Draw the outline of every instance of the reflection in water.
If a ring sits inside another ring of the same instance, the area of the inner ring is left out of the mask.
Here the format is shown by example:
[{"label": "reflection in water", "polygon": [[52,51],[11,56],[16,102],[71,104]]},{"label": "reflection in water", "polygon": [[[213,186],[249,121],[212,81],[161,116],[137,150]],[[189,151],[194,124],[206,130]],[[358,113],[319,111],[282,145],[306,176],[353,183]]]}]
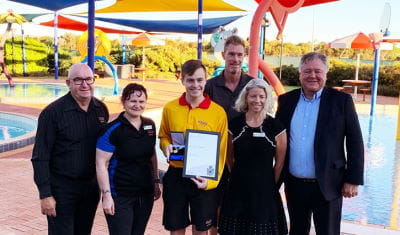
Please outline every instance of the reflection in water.
[{"label": "reflection in water", "polygon": [[398,208],[399,204],[400,185],[399,181],[400,161],[397,156],[399,156],[400,148],[398,141],[395,140],[395,129],[396,117],[387,115],[375,115],[375,118],[370,119],[368,114],[359,116],[365,144],[365,179],[364,186],[360,187],[360,192],[358,197],[343,200],[343,219],[362,222],[362,223],[375,224],[389,226],[394,229],[399,229],[399,224],[398,222],[399,214]]},{"label": "reflection in water", "polygon": [[61,89],[59,88],[55,88],[54,91],[54,95],[55,97],[59,97],[60,95],[60,93]]},{"label": "reflection in water", "polygon": [[370,115],[369,118],[368,132],[368,136],[367,147],[370,148],[371,148],[372,145],[371,140],[373,128],[374,117],[375,117],[374,115]]}]

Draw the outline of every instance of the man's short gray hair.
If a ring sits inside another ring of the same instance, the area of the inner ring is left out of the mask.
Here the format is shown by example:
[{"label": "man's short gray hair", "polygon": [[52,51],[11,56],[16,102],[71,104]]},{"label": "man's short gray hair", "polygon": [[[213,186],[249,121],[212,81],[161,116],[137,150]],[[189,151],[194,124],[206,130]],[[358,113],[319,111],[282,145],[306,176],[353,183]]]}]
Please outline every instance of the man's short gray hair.
[{"label": "man's short gray hair", "polygon": [[329,63],[327,58],[328,57],[323,54],[318,52],[311,52],[302,56],[300,62],[299,71],[301,71],[301,67],[306,63],[315,59],[319,59],[325,65],[326,71],[327,73],[329,69]]}]

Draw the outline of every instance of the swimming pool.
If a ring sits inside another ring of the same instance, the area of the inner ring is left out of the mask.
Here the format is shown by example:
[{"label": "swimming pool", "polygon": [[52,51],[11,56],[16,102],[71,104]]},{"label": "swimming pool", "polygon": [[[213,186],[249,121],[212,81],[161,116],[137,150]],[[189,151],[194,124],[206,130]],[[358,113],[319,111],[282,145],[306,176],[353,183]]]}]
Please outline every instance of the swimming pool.
[{"label": "swimming pool", "polygon": [[396,141],[396,136],[397,116],[377,114],[370,124],[370,120],[368,115],[359,115],[360,122],[363,134],[365,149],[365,163],[364,186],[360,187],[359,196],[349,199],[344,199],[343,206],[343,219],[360,222],[363,224],[374,224],[386,226],[392,229],[400,229],[400,214],[399,210],[400,202],[400,141]]},{"label": "swimming pool", "polygon": [[17,114],[10,113],[0,112],[0,153],[2,152],[9,151],[15,149],[20,148],[33,143],[36,131],[37,125],[37,120],[34,118]]},{"label": "swimming pool", "polygon": [[[64,84],[55,84],[33,83],[16,83],[15,87],[11,87],[6,83],[0,83],[0,97],[25,98],[56,98],[62,96],[68,92],[68,87]],[[113,89],[108,87],[96,86],[94,90],[94,96],[98,97],[111,96],[113,95]]]}]

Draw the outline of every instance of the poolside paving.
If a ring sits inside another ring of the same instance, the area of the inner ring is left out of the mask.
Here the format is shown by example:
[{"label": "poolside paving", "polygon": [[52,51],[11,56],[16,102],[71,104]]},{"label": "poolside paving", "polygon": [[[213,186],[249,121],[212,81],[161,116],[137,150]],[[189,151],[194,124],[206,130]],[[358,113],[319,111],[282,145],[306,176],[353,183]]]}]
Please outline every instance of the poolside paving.
[{"label": "poolside paving", "polygon": [[[47,234],[47,223],[45,218],[40,212],[40,204],[36,187],[33,182],[33,173],[30,160],[32,152],[32,145],[22,148],[7,152],[0,153],[0,207],[3,211],[0,214],[0,235],[37,234]],[[148,109],[154,109],[161,108],[166,102],[180,95],[183,89],[179,81],[151,80],[144,83],[149,92]],[[400,231],[391,230],[381,226],[363,225],[346,221],[342,221],[342,234],[372,235],[391,234],[400,234]],[[20,113],[38,117],[41,111],[47,104],[45,103],[14,103],[7,101],[8,103],[0,102],[0,110],[6,112]],[[164,229],[162,225],[162,199],[155,202],[153,211],[145,234],[154,235],[169,234]],[[93,229],[92,234],[108,234],[108,232],[103,212],[99,206],[96,216]],[[395,111],[399,102],[398,98],[388,97],[378,97],[378,104],[385,109],[389,108]],[[106,97],[105,101],[110,111],[112,118],[115,118],[122,109],[118,99],[107,99]],[[369,96],[364,103],[360,97],[356,100],[358,107],[363,107],[368,108]],[[107,78],[103,80],[97,80],[96,83],[104,85],[110,84],[113,82]],[[120,84],[123,86],[131,81],[121,80]],[[32,80],[26,79],[23,81],[30,81]]]}]

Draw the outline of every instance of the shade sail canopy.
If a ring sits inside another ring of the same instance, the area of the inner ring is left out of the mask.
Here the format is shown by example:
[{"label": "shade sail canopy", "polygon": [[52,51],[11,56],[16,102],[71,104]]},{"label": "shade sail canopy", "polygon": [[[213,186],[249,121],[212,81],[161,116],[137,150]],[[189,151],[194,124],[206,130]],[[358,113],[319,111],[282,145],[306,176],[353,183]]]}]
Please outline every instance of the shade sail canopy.
[{"label": "shade sail canopy", "polygon": [[367,35],[361,32],[359,33],[358,33],[341,38],[335,40],[331,42],[327,45],[331,48],[342,48],[363,49],[374,49],[374,44],[372,39]]},{"label": "shade sail canopy", "polygon": [[[113,23],[120,25],[137,28],[145,31],[152,32],[163,32],[186,33],[197,33],[197,29],[198,23],[197,19],[187,20],[141,20],[121,19],[107,18],[101,17],[97,17],[94,19],[106,22]],[[244,16],[242,15],[238,16],[234,16],[217,18],[213,18],[203,19],[203,33],[211,33],[215,31],[218,27],[226,25]]]},{"label": "shade sail canopy", "polygon": [[33,6],[38,7],[52,11],[57,11],[62,9],[80,4],[86,3],[89,1],[87,0],[49,0],[51,1],[45,0],[11,0],[11,1],[25,4]]},{"label": "shade sail canopy", "polygon": [[[58,17],[58,28],[65,29],[81,31],[86,31],[88,28],[87,22],[82,22],[60,15]],[[99,29],[106,33],[128,34],[137,34],[142,33],[141,31],[137,31],[121,30],[113,28],[99,26],[95,26],[95,28]],[[40,23],[40,25],[52,27],[54,27],[54,20],[49,21]]]},{"label": "shade sail canopy", "polygon": [[[195,0],[145,0],[147,1],[139,0],[118,0],[115,4],[109,7],[102,9],[97,10],[96,13],[105,13],[128,12],[143,12],[166,11],[198,11],[198,2]],[[244,11],[244,10],[231,5],[221,0],[203,0],[203,10],[206,11]]]}]

